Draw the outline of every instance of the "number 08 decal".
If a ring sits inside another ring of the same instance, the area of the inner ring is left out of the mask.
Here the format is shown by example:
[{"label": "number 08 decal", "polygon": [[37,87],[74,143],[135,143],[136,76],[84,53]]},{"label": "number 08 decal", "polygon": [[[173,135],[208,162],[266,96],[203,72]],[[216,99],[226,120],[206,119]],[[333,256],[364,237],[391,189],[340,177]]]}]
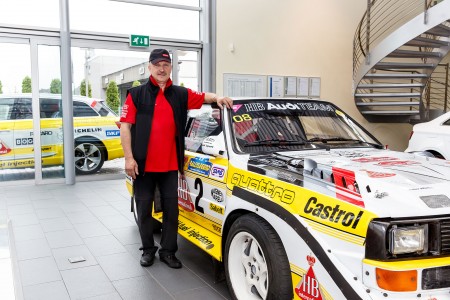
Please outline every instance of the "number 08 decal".
[{"label": "number 08 decal", "polygon": [[233,121],[237,123],[245,121],[249,121],[253,119],[252,118],[249,114],[244,114],[240,115],[237,115],[233,116]]}]

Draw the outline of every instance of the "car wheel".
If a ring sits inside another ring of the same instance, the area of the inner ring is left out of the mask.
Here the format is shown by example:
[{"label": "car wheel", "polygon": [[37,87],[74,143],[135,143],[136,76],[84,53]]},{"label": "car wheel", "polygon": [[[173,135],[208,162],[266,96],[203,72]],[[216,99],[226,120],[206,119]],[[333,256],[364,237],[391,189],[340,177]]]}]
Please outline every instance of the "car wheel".
[{"label": "car wheel", "polygon": [[80,175],[84,175],[91,174],[95,173],[101,169],[105,160],[105,154],[103,150],[103,146],[96,142],[82,142],[80,141],[76,143],[74,155],[75,157],[75,163],[76,173]]},{"label": "car wheel", "polygon": [[278,235],[271,225],[261,218],[253,214],[249,214],[241,217],[236,220],[231,227],[226,241],[224,258],[226,278],[228,286],[231,292],[233,299],[263,299],[270,300],[275,299],[280,300],[293,298],[293,292],[290,268],[286,253]]}]

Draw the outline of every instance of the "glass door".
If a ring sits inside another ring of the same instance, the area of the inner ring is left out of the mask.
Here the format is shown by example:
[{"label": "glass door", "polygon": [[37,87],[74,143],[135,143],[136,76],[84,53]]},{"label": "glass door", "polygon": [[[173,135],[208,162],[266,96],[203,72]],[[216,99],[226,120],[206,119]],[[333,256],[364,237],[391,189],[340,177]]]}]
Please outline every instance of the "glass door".
[{"label": "glass door", "polygon": [[[8,181],[35,178],[32,126],[32,114],[31,101],[27,101],[31,94],[31,70],[30,43],[29,39],[0,38],[0,181]],[[22,136],[18,131],[26,132]]]}]

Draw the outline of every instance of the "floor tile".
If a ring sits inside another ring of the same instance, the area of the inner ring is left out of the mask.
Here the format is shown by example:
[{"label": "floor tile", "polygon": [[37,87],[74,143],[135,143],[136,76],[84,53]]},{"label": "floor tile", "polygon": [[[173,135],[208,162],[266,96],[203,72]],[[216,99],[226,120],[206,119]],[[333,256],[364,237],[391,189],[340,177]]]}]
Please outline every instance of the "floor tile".
[{"label": "floor tile", "polygon": [[106,236],[93,237],[84,239],[85,243],[91,252],[95,256],[101,256],[114,254],[119,253],[128,252],[118,240],[112,235],[104,235]]},{"label": "floor tile", "polygon": [[146,275],[144,268],[140,266],[139,262],[138,262],[127,252],[103,256],[98,256],[97,259],[98,262],[104,271],[111,281],[129,278],[135,277],[142,276]]},{"label": "floor tile", "polygon": [[61,230],[63,231],[46,232],[45,235],[51,248],[57,248],[73,246],[84,244],[82,240],[75,230]]},{"label": "floor tile", "polygon": [[27,214],[34,213],[34,208],[32,204],[30,203],[26,203],[28,204],[9,205],[8,206],[8,215],[12,216],[22,214]]},{"label": "floor tile", "polygon": [[38,239],[22,241],[17,241],[16,246],[17,256],[18,260],[23,260],[39,258],[52,256],[51,250],[46,239]]},{"label": "floor tile", "polygon": [[[96,260],[89,250],[84,244],[79,246],[74,246],[62,248],[53,249],[52,252],[59,270],[64,270],[85,267],[93,265],[98,265]],[[75,258],[77,257],[81,257],[85,259],[85,261],[73,263],[69,262],[69,258]]]},{"label": "floor tile", "polygon": [[115,293],[103,295],[96,296],[92,297],[84,298],[81,300],[123,300],[121,296],[116,292]]},{"label": "floor tile", "polygon": [[41,227],[38,223],[34,225],[22,226],[18,227],[14,227],[14,237],[16,242],[19,241],[24,241],[28,240],[45,238],[44,233]]},{"label": "floor tile", "polygon": [[46,219],[59,218],[66,217],[66,216],[61,208],[57,207],[53,208],[46,208],[36,209],[36,213],[41,220]]},{"label": "floor tile", "polygon": [[104,205],[106,206],[98,206],[90,207],[89,209],[94,215],[98,217],[101,216],[116,215],[120,213],[116,210],[116,209],[109,205]]},{"label": "floor tile", "polygon": [[68,270],[60,271],[63,278],[71,299],[81,299],[103,295],[112,294],[116,292],[116,291],[112,284],[106,275],[103,271],[99,265],[86,267]]},{"label": "floor tile", "polygon": [[152,278],[149,276],[141,276],[143,277],[138,277],[114,281],[113,284],[121,296],[125,300],[163,300],[168,299],[173,300],[174,298],[161,286]]},{"label": "floor tile", "polygon": [[105,201],[101,199],[93,199],[89,198],[87,199],[82,199],[79,201],[83,202],[87,207],[104,206],[109,204]]},{"label": "floor tile", "polygon": [[116,238],[124,245],[140,243],[142,243],[141,240],[139,230],[137,226],[137,225],[133,226],[120,228],[111,229],[111,231]]},{"label": "floor tile", "polygon": [[52,282],[23,287],[23,291],[24,295],[24,300],[70,300],[69,296],[63,281],[56,281]]},{"label": "floor tile", "polygon": [[65,217],[64,218],[60,218],[41,220],[40,223],[42,228],[44,232],[60,231],[63,230],[73,229],[73,226],[69,219]]},{"label": "floor tile", "polygon": [[[194,273],[185,267],[180,269],[173,269],[169,268],[165,263],[160,262],[157,255],[154,265],[145,269],[171,293],[178,293],[183,291],[197,288],[202,287],[207,285],[203,280]],[[173,280],[178,279],[180,280]]]},{"label": "floor tile", "polygon": [[196,300],[200,299],[217,300],[221,300],[230,299],[232,298],[226,298],[221,295],[220,294],[209,287],[202,287],[195,289],[189,290],[174,294],[175,299],[184,300]]},{"label": "floor tile", "polygon": [[81,212],[74,212],[68,213],[66,214],[72,224],[83,223],[94,222],[99,220],[89,211],[83,211]]},{"label": "floor tile", "polygon": [[53,199],[52,198],[48,199],[43,199],[32,201],[32,205],[33,205],[35,209],[50,208],[58,208],[60,204],[59,203],[57,199]]},{"label": "floor tile", "polygon": [[112,233],[100,222],[98,221],[94,222],[84,223],[73,224],[75,229],[82,238],[86,238],[98,236],[109,235]]},{"label": "floor tile", "polygon": [[97,218],[108,228],[111,229],[128,227],[133,226],[135,226],[135,223],[133,223],[129,220],[120,214],[116,214],[118,215],[105,216],[101,216]]},{"label": "floor tile", "polygon": [[39,220],[36,214],[34,213],[30,213],[28,214],[21,214],[10,216],[10,218],[12,226],[16,227],[21,226],[25,226],[30,225],[39,224]]},{"label": "floor tile", "polygon": [[79,212],[88,211],[88,209],[81,201],[77,201],[73,203],[63,204],[61,204],[61,208],[62,208],[64,212],[68,213],[75,212]]},{"label": "floor tile", "polygon": [[41,258],[19,261],[19,265],[21,281],[23,286],[33,285],[55,281],[62,280],[56,264],[53,257],[44,257],[46,258]]}]

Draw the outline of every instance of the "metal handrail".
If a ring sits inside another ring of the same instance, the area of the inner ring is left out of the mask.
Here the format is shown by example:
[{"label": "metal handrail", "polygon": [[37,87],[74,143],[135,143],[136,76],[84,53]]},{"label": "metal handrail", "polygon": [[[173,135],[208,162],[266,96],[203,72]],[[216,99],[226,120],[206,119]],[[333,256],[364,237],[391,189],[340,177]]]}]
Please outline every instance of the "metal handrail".
[{"label": "metal handrail", "polygon": [[374,47],[386,37],[407,22],[424,12],[424,23],[427,23],[427,11],[431,6],[432,0],[367,0],[367,9],[362,18],[356,30],[353,42],[353,77],[355,77],[360,67],[364,62],[369,64],[370,56],[369,58],[370,49]]},{"label": "metal handrail", "polygon": [[[425,88],[425,97],[424,101],[426,106],[428,109],[432,109],[442,111],[443,114],[450,110],[450,88],[449,63],[445,64],[439,64],[433,73]],[[429,114],[425,116],[428,121],[429,118]]]}]

